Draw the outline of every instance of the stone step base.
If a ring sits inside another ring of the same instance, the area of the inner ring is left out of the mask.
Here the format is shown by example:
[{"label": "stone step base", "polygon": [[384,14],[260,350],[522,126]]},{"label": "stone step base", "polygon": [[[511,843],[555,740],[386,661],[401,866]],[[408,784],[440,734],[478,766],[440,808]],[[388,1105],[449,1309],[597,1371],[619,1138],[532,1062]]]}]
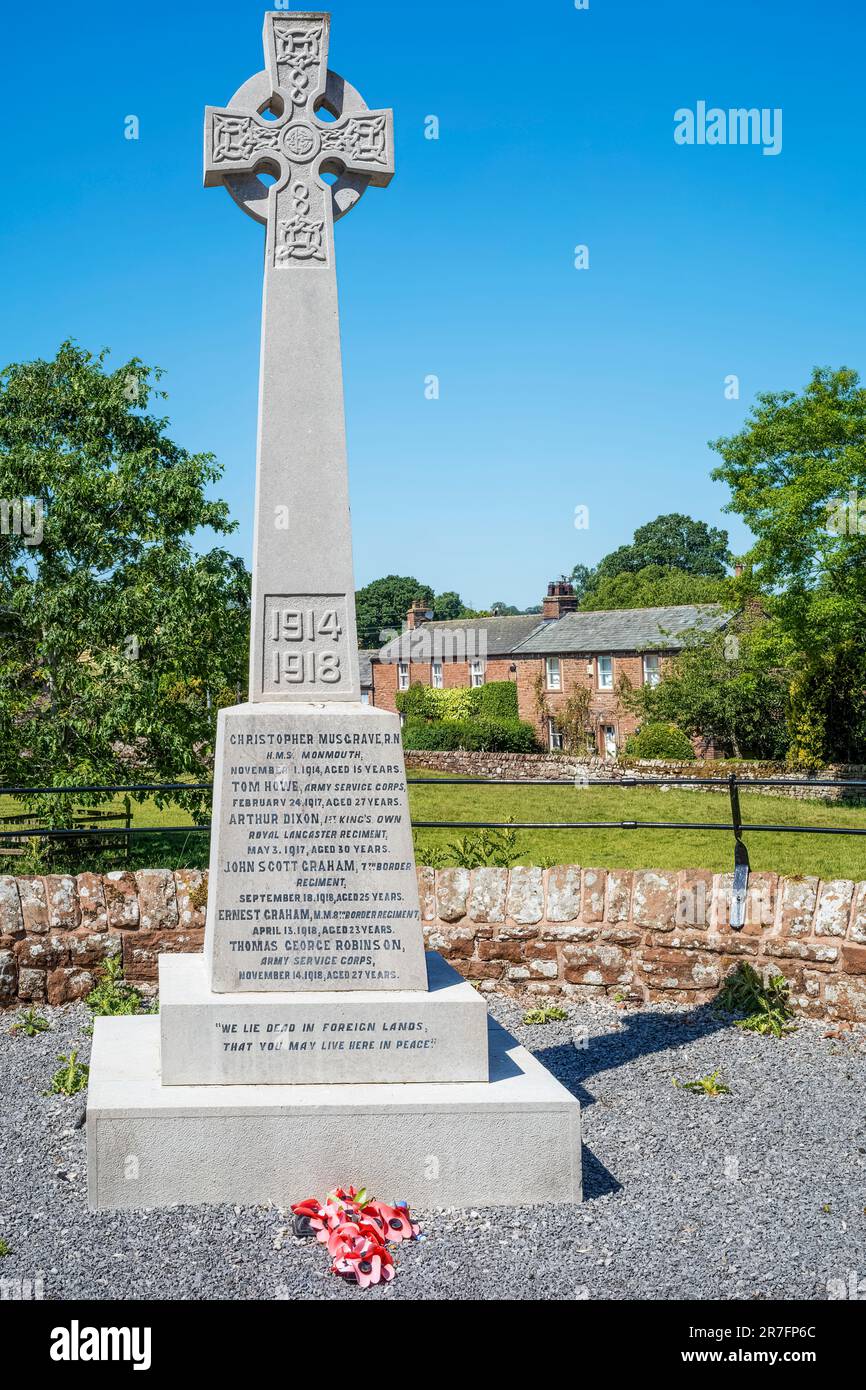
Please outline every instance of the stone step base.
[{"label": "stone step base", "polygon": [[209,989],[205,958],[198,954],[162,955],[159,960],[162,1085],[304,1085],[317,1084],[487,1082],[487,1007],[479,993],[434,951],[427,954],[428,991],[378,991],[215,994]]},{"label": "stone step base", "polygon": [[581,1198],[580,1106],[572,1095],[492,1019],[489,1025],[490,1083],[287,1086],[162,1086],[160,1079],[160,1023],[156,1016],[98,1018],[95,1022],[87,1111],[88,1189],[92,1209],[160,1207],[180,1203],[290,1204],[311,1195],[323,1195],[337,1184],[363,1185],[384,1199],[405,1200],[417,1208],[576,1202]]}]

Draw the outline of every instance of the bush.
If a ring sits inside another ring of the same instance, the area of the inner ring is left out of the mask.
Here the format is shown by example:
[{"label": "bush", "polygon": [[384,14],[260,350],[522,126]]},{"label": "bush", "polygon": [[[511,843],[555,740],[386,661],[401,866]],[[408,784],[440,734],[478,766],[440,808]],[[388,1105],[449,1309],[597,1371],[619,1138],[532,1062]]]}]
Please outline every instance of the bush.
[{"label": "bush", "polygon": [[408,690],[396,692],[395,701],[397,710],[406,716],[438,721],[449,721],[469,719],[481,713],[481,698],[484,688],[457,687],[439,690],[414,682]]},{"label": "bush", "polygon": [[510,720],[519,718],[516,681],[496,681],[478,688],[479,699],[479,713],[484,717]]},{"label": "bush", "polygon": [[536,752],[536,732],[530,724],[516,719],[497,719],[478,718],[461,720],[453,719],[432,722],[414,717],[406,717],[402,731],[403,746],[406,750],[441,751],[467,750],[503,752]]},{"label": "bush", "polygon": [[426,718],[430,719],[438,717],[435,708],[435,702],[432,698],[437,692],[419,683],[414,683],[406,690],[397,692],[395,698],[396,707],[399,712],[407,717]]},{"label": "bush", "polygon": [[693,760],[696,756],[691,742],[685,733],[672,724],[656,723],[645,724],[639,732],[629,737],[625,746],[626,755],[638,758],[650,759]]}]

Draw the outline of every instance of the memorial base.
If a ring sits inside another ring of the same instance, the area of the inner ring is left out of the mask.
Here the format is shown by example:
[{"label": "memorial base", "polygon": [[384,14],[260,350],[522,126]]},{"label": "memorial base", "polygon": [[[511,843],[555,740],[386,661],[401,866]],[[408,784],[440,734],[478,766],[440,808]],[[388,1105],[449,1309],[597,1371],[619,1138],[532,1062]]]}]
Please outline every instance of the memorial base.
[{"label": "memorial base", "polygon": [[160,1071],[160,1019],[154,1016],[95,1019],[87,1115],[89,1201],[92,1209],[145,1208],[185,1203],[288,1204],[347,1183],[361,1184],[386,1199],[405,1200],[418,1209],[474,1205],[520,1205],[581,1200],[580,1106],[573,1096],[500,1026],[489,1020],[489,1082],[430,1084],[383,1084],[163,1086]]},{"label": "memorial base", "polygon": [[159,959],[161,1046],[162,1085],[240,1084],[419,1083],[487,1081],[487,1008],[479,992],[436,952],[427,953],[427,990],[216,994],[209,989],[203,954],[162,955]]}]

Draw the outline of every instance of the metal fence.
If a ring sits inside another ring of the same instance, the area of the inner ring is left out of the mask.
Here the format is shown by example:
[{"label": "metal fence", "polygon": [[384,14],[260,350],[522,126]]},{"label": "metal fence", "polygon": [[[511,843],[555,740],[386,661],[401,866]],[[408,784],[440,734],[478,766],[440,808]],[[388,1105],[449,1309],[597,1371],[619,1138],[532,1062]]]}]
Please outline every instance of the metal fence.
[{"label": "metal fence", "polygon": [[[801,825],[743,822],[740,805],[740,791],[763,787],[830,787],[843,794],[848,790],[866,796],[866,779],[764,778],[739,778],[733,771],[725,778],[639,777],[576,779],[524,779],[456,777],[407,777],[408,785],[503,787],[615,787],[621,789],[663,787],[713,788],[728,793],[731,815],[730,821],[673,821],[624,819],[613,821],[568,820],[564,821],[412,820],[413,829],[479,829],[581,831],[590,830],[697,830],[727,833],[733,836],[733,886],[730,923],[735,929],[744,926],[750,862],[743,834],[768,833],[865,836],[866,827]],[[113,816],[102,808],[75,808],[74,817],[82,823],[70,829],[29,825],[0,829],[0,845],[35,839],[43,840],[110,839],[125,837],[127,855],[131,837],[210,833],[211,824],[191,825],[134,826],[128,816],[123,828],[104,823]],[[94,785],[51,787],[0,787],[0,797],[131,795],[212,792],[212,783],[138,784],[120,786]],[[0,818],[0,826],[15,820],[32,820],[31,814]],[[85,825],[89,817],[96,823]]]}]

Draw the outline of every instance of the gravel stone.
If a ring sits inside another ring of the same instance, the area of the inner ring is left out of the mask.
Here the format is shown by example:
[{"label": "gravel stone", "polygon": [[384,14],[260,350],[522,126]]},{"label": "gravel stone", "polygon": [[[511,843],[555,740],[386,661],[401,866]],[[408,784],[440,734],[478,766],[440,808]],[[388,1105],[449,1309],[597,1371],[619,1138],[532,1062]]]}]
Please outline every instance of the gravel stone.
[{"label": "gravel stone", "polygon": [[[0,1235],[12,1249],[0,1266],[3,1279],[43,1275],[46,1299],[70,1299],[462,1299],[828,1299],[830,1288],[866,1276],[866,1115],[862,1104],[866,1030],[806,1020],[783,1041],[743,1033],[710,1007],[618,1006],[611,1000],[567,1001],[568,1021],[523,1027],[521,1005],[497,995],[487,998],[490,1008],[582,1102],[585,1202],[579,1206],[417,1211],[426,1239],[397,1249],[398,1279],[365,1295],[331,1275],[321,1246],[294,1238],[285,1208],[220,1206],[92,1213],[87,1210],[85,1136],[80,1124],[84,1097],[44,1096],[61,1052],[89,1053],[88,1011],[82,1004],[41,1008],[52,1029],[33,1038],[8,1033],[17,1011],[0,1014]],[[718,1068],[733,1094],[715,1099],[689,1093],[671,1083],[699,1078]],[[336,1177],[360,1186],[367,1174],[341,1171],[335,1154]]]}]

